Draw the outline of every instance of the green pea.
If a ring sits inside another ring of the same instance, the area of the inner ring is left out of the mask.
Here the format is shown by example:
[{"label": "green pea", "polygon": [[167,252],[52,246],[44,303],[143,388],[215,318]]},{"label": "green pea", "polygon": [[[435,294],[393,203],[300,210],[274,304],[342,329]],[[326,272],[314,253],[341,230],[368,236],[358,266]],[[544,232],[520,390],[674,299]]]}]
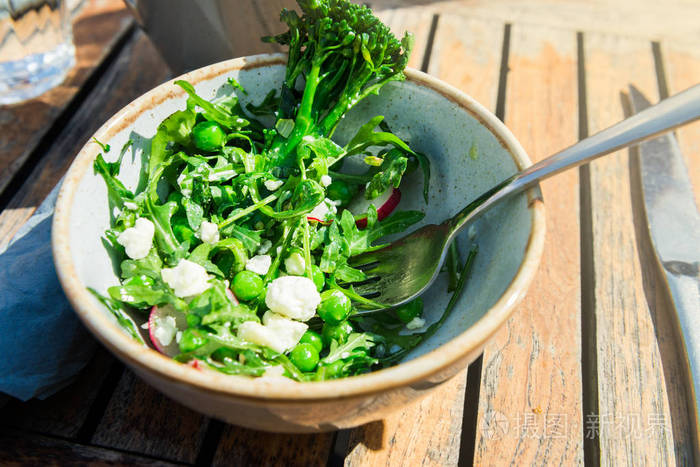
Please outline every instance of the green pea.
[{"label": "green pea", "polygon": [[322,377],[319,379],[333,379],[338,378],[343,376],[343,372],[345,364],[342,360],[337,360],[329,364],[323,364],[319,366],[318,371],[318,375]]},{"label": "green pea", "polygon": [[213,151],[223,146],[226,141],[226,135],[224,131],[216,122],[210,121],[204,121],[195,125],[192,131],[193,140],[196,147],[204,151]]},{"label": "green pea", "polygon": [[255,273],[245,270],[235,274],[232,285],[233,291],[237,298],[244,300],[250,300],[261,294],[263,290],[263,279]]},{"label": "green pea", "polygon": [[422,298],[418,298],[396,309],[395,312],[397,316],[402,322],[407,323],[411,321],[415,318],[421,315],[423,311],[423,302]]},{"label": "green pea", "polygon": [[300,343],[307,343],[313,345],[319,353],[323,348],[323,342],[321,336],[317,333],[311,330],[307,330],[304,334],[300,340]]},{"label": "green pea", "polygon": [[192,328],[188,328],[183,331],[179,344],[180,351],[184,353],[186,352],[190,352],[204,345],[207,341],[206,337],[202,336],[198,330]]},{"label": "green pea", "polygon": [[202,320],[202,318],[198,315],[191,313],[190,313],[186,315],[186,320],[188,328],[193,328],[199,326]]},{"label": "green pea", "polygon": [[322,300],[317,310],[318,314],[326,323],[333,324],[338,324],[347,318],[351,310],[352,306],[350,299],[339,290],[327,290],[320,295]]},{"label": "green pea", "polygon": [[329,199],[336,201],[340,201],[342,206],[346,206],[355,195],[355,190],[346,182],[342,180],[334,180],[326,189],[326,194]]},{"label": "green pea", "polygon": [[300,343],[290,352],[290,359],[294,365],[296,365],[301,371],[306,372],[313,371],[316,367],[319,361],[319,352],[313,344],[307,343]]},{"label": "green pea", "polygon": [[171,191],[168,196],[167,198],[167,202],[175,201],[178,205],[180,204],[183,197],[183,195],[178,191]]},{"label": "green pea", "polygon": [[316,287],[319,292],[324,289],[325,283],[325,274],[321,271],[320,267],[315,264],[311,266],[312,275],[312,279]]},{"label": "green pea", "polygon": [[339,343],[344,343],[348,337],[354,330],[351,324],[346,321],[336,324],[324,323],[322,330],[322,338],[325,345],[330,345],[331,340],[335,340]]},{"label": "green pea", "polygon": [[192,245],[199,241],[198,240],[194,232],[189,225],[186,219],[182,218],[177,218],[173,220],[172,228],[176,238],[181,242],[188,241]]}]

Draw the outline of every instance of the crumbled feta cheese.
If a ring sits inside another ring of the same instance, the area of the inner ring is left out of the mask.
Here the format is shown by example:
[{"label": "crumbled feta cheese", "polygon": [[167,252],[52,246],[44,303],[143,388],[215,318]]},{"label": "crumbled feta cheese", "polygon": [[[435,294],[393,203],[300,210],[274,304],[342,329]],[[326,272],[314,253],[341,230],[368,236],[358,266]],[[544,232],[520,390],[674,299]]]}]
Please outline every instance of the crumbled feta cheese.
[{"label": "crumbled feta cheese", "polygon": [[272,262],[270,255],[256,255],[248,260],[246,263],[245,269],[254,273],[258,274],[263,275],[267,274]]},{"label": "crumbled feta cheese", "polygon": [[219,241],[220,237],[217,224],[206,221],[203,221],[200,226],[198,233],[199,237],[204,243],[211,244],[215,244]]},{"label": "crumbled feta cheese", "polygon": [[272,242],[269,240],[264,240],[261,244],[257,252],[259,254],[265,254],[269,252],[272,246]]},{"label": "crumbled feta cheese", "polygon": [[271,366],[267,368],[266,368],[265,372],[263,376],[266,377],[283,377],[284,375],[284,367],[281,365],[274,365],[276,366]]},{"label": "crumbled feta cheese", "polygon": [[295,319],[302,321],[306,321],[312,318],[315,314],[316,308],[322,300],[312,280],[306,277],[296,276],[284,276],[274,280],[269,284],[266,296],[265,302],[269,309],[276,313]]},{"label": "crumbled feta cheese", "polygon": [[306,217],[311,217],[322,221],[326,219],[327,215],[331,213],[336,214],[337,210],[335,203],[330,199],[326,198],[313,209]]},{"label": "crumbled feta cheese", "polygon": [[125,201],[123,204],[126,209],[134,211],[138,209],[138,205],[135,203],[129,201]]},{"label": "crumbled feta cheese", "polygon": [[114,218],[118,217],[121,213],[122,212],[119,208],[115,206],[113,209],[112,214]]},{"label": "crumbled feta cheese", "polygon": [[148,330],[149,329],[149,325],[148,321],[147,321],[143,323],[140,327],[145,330]]},{"label": "crumbled feta cheese", "polygon": [[326,175],[322,175],[320,181],[321,185],[325,187],[329,186],[332,182],[332,180],[330,176]]},{"label": "crumbled feta cheese", "polygon": [[305,272],[305,262],[304,258],[299,252],[294,252],[286,258],[284,262],[286,271],[289,275],[303,276]]},{"label": "crumbled feta cheese", "polygon": [[172,316],[165,316],[160,318],[156,317],[154,321],[155,327],[154,334],[156,338],[162,346],[167,346],[171,343],[177,332],[176,319]]},{"label": "crumbled feta cheese", "polygon": [[182,258],[175,268],[162,268],[161,275],[164,281],[173,289],[176,296],[181,297],[189,297],[200,294],[210,288],[209,277],[204,267],[198,264]]},{"label": "crumbled feta cheese", "polygon": [[418,329],[424,326],[425,324],[425,319],[423,319],[419,317],[416,317],[406,324],[406,328],[410,330],[413,330]]},{"label": "crumbled feta cheese", "polygon": [[264,181],[264,186],[270,191],[275,191],[281,187],[284,183],[282,180],[268,180]]},{"label": "crumbled feta cheese", "polygon": [[284,352],[294,347],[299,341],[308,328],[306,324],[291,320],[270,311],[267,311],[263,316],[263,324],[252,321],[248,321],[240,324],[237,331],[237,336],[245,341],[268,347],[277,352]]},{"label": "crumbled feta cheese", "polygon": [[177,343],[179,344],[181,340],[183,332],[178,330],[175,335],[176,344]]},{"label": "crumbled feta cheese", "polygon": [[141,259],[147,256],[152,244],[155,229],[153,223],[149,220],[145,218],[137,218],[134,227],[128,228],[118,236],[117,240],[119,244],[123,245],[128,256],[133,259]]}]

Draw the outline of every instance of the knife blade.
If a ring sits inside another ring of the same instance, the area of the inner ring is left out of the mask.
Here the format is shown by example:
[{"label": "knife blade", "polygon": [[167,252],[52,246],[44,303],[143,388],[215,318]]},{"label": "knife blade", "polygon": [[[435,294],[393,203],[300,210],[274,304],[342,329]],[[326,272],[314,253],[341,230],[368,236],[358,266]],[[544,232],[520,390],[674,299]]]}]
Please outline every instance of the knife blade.
[{"label": "knife blade", "polygon": [[[651,242],[676,312],[677,322],[686,356],[685,367],[690,390],[689,399],[690,408],[694,413],[694,438],[696,462],[700,443],[700,243],[700,219],[686,165],[677,140],[671,132],[639,144],[639,166],[643,199]],[[630,86],[630,96],[633,112],[636,113],[652,105],[636,87]]]}]

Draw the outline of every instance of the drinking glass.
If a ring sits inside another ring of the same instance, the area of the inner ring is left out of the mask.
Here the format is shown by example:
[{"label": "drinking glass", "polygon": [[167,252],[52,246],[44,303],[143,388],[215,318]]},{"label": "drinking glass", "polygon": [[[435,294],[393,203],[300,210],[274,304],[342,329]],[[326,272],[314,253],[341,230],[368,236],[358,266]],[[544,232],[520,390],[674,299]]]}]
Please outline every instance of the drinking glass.
[{"label": "drinking glass", "polygon": [[72,39],[70,15],[63,0],[0,0],[0,104],[10,104],[35,97],[62,82],[66,74],[75,63],[75,51]]}]

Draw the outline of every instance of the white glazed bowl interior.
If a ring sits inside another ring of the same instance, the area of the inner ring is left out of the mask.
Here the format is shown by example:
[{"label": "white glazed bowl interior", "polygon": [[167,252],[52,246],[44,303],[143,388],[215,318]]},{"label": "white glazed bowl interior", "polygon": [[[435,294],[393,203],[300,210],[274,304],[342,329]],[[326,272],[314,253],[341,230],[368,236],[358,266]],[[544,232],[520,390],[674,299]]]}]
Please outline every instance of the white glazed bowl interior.
[{"label": "white glazed bowl interior", "polygon": [[[72,166],[60,194],[54,226],[54,253],[60,278],[68,296],[82,320],[102,342],[140,373],[154,373],[177,384],[190,384],[222,394],[277,400],[305,400],[349,396],[395,387],[425,378],[477,349],[501,326],[525,291],[540,258],[544,234],[543,210],[536,190],[515,197],[494,208],[475,224],[472,238],[465,231],[458,240],[463,259],[472,240],[480,247],[467,287],[449,319],[437,333],[413,351],[404,363],[392,368],[344,380],[315,383],[272,384],[259,380],[200,372],[140,346],[123,332],[109,312],[85,290],[89,286],[105,294],[108,287],[117,284],[118,264],[113,263],[100,238],[109,226],[107,191],[101,177],[93,173],[92,162],[100,150],[97,144],[87,143]],[[408,81],[388,84],[379,95],[370,97],[351,111],[334,136],[339,143],[345,142],[354,129],[376,115],[383,115],[393,131],[431,159],[431,183],[429,204],[422,200],[422,176],[418,171],[404,181],[400,209],[419,209],[426,213],[423,223],[438,223],[456,213],[476,196],[529,163],[526,154],[504,125],[480,105],[458,91],[422,73],[408,69]],[[120,177],[128,188],[135,188],[142,163],[158,124],[171,113],[185,107],[186,94],[170,81],[137,99],[112,118],[94,135],[112,148],[106,159],[113,162],[129,139],[134,144],[125,157]],[[194,84],[198,93],[207,99],[231,92],[226,78],[233,77],[249,91],[242,101],[259,102],[271,88],[278,89],[284,73],[283,56],[256,56],[224,62],[183,75]],[[437,320],[449,300],[444,277],[424,295],[427,323]]]}]

